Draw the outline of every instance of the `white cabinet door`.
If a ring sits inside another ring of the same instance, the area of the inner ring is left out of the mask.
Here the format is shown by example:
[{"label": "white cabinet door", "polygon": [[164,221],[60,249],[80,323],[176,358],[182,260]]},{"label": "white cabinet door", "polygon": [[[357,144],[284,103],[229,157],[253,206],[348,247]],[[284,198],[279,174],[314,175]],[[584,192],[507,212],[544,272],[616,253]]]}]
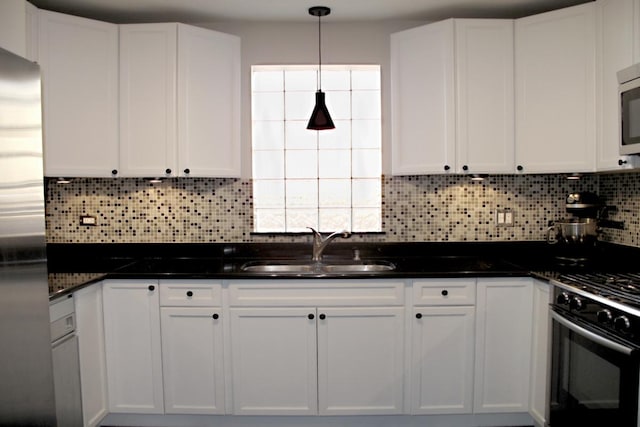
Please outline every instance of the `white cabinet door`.
[{"label": "white cabinet door", "polygon": [[76,324],[76,332],[78,339],[83,415],[84,425],[90,427],[98,426],[100,422],[108,412],[107,379],[103,312],[102,283],[97,283],[74,292]]},{"label": "white cabinet door", "polygon": [[231,334],[231,351],[233,399],[233,414],[238,415],[317,415],[317,379],[316,308],[234,308],[230,310]]},{"label": "white cabinet door", "polygon": [[222,322],[220,308],[204,307],[161,307],[162,355],[164,386],[165,412],[175,414],[223,414],[225,409],[224,402],[224,380]]},{"label": "white cabinet door", "polygon": [[39,61],[42,71],[43,105],[44,159],[45,175],[56,177],[108,177],[118,174],[118,25],[41,10],[37,13],[39,17]]},{"label": "white cabinet door", "polygon": [[585,4],[518,19],[515,23],[516,59],[516,166],[525,173],[586,172],[595,171],[596,110],[595,98],[595,2]]},{"label": "white cabinet door", "polygon": [[396,33],[391,35],[392,173],[398,175],[433,173],[512,173],[514,169],[514,133],[513,20],[450,19]]},{"label": "white cabinet door", "polygon": [[412,386],[413,401],[412,406],[412,414],[437,414],[472,413],[475,308],[471,306],[432,306],[414,308],[413,315]]},{"label": "white cabinet door", "polygon": [[596,4],[597,20],[597,122],[598,126],[597,139],[597,170],[601,171],[629,169],[638,165],[637,156],[623,156],[619,154],[620,130],[620,101],[618,91],[617,71],[634,64],[634,48],[640,44],[637,40],[638,30],[634,12],[638,12],[640,8],[640,0],[598,0]]},{"label": "white cabinet door", "polygon": [[454,40],[454,29],[453,20],[443,21],[396,33],[391,35],[391,97],[392,119],[392,174],[399,175],[454,172],[455,168]]},{"label": "white cabinet door", "polygon": [[514,145],[514,61],[513,20],[483,19],[455,19],[456,77],[457,171],[463,173],[514,173]]},{"label": "white cabinet door", "polygon": [[359,307],[355,308],[318,308],[318,398],[320,415],[351,415],[398,414],[403,412],[403,354],[404,309],[400,307]]},{"label": "white cabinet door", "polygon": [[542,426],[546,425],[546,410],[548,394],[547,387],[547,370],[549,365],[550,331],[549,306],[551,295],[549,284],[546,282],[534,280],[533,287],[533,309],[531,378],[530,413],[538,425]]},{"label": "white cabinet door", "polygon": [[178,113],[178,144],[179,174],[186,176],[211,177],[240,177],[240,39],[235,36],[191,26],[179,24],[178,29],[178,76],[177,91]]},{"label": "white cabinet door", "polygon": [[199,176],[216,177],[240,175],[240,38],[234,36],[177,23],[159,24],[129,24],[120,26],[120,138],[121,144],[120,161],[123,176],[157,177],[170,176]]},{"label": "white cabinet door", "polygon": [[161,344],[158,287],[156,281],[133,280],[108,280],[103,283],[104,321],[109,403],[110,412],[121,412],[159,414],[164,413],[163,398]]},{"label": "white cabinet door", "polygon": [[122,176],[157,177],[176,175],[177,141],[176,118],[177,25],[170,23],[165,24],[128,24],[120,26],[120,166]]},{"label": "white cabinet door", "polygon": [[474,413],[527,412],[529,404],[529,377],[531,354],[532,294],[532,278],[479,278],[477,282],[475,375],[474,394]]},{"label": "white cabinet door", "polygon": [[37,8],[25,0],[4,0],[0,2],[0,47],[13,53],[36,62],[37,57],[32,49],[32,42],[31,38],[35,30],[32,26],[32,16],[37,13]]}]

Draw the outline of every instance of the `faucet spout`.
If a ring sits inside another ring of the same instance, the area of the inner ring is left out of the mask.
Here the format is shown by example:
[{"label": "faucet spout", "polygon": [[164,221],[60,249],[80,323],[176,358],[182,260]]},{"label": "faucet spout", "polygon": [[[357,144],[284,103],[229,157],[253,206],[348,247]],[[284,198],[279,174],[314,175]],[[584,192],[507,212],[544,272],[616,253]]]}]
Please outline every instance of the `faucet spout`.
[{"label": "faucet spout", "polygon": [[322,259],[322,255],[326,247],[335,239],[339,237],[344,238],[349,238],[351,235],[351,233],[345,230],[332,233],[325,238],[317,231],[311,227],[307,227],[312,231],[313,235],[313,245],[312,262],[320,262]]}]

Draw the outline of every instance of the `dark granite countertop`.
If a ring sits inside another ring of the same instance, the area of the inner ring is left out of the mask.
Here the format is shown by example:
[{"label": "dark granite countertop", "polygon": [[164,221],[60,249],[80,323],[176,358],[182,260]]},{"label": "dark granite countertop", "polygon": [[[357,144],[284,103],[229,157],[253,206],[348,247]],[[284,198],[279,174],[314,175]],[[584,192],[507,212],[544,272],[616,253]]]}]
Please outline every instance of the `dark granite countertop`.
[{"label": "dark granite countertop", "polygon": [[539,272],[555,272],[569,269],[618,271],[634,267],[640,249],[618,245],[602,244],[580,254],[589,261],[577,267],[558,264],[557,256],[566,254],[566,249],[534,241],[528,242],[432,242],[410,243],[334,243],[326,249],[324,260],[329,263],[353,259],[355,249],[364,262],[384,260],[394,263],[395,270],[382,272],[304,274],[280,273],[247,273],[240,269],[245,263],[258,261],[297,262],[310,259],[311,244],[288,243],[194,244],[49,244],[47,250],[50,298],[54,299],[104,278],[140,279],[185,278],[246,279],[367,278],[394,278],[526,276],[538,271],[537,277],[546,277]]}]

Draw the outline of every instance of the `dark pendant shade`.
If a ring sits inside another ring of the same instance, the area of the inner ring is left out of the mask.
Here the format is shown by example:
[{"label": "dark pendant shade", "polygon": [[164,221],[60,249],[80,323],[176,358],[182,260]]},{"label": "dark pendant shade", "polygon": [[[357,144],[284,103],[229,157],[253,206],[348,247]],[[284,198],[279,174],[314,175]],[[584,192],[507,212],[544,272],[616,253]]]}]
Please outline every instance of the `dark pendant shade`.
[{"label": "dark pendant shade", "polygon": [[329,15],[331,10],[327,7],[323,6],[315,6],[310,8],[309,9],[309,14],[318,18],[318,76],[318,86],[315,98],[316,103],[308,123],[307,128],[309,130],[323,130],[334,129],[335,127],[325,103],[325,95],[321,89],[321,72],[322,68],[321,51],[321,17]]},{"label": "dark pendant shade", "polygon": [[325,93],[320,90],[318,90],[315,95],[316,103],[314,108],[310,119],[307,126],[307,129],[312,130],[323,130],[334,129],[335,126],[330,115],[325,103]]}]

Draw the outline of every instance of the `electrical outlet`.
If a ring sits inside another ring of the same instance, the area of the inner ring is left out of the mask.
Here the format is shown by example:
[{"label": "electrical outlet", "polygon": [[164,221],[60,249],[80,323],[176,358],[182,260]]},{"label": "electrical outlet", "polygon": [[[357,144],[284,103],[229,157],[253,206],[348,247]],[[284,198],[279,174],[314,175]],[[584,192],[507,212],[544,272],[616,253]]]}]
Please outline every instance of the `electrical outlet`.
[{"label": "electrical outlet", "polygon": [[502,208],[496,210],[496,225],[499,227],[509,227],[514,225],[514,215],[513,211],[509,208]]},{"label": "electrical outlet", "polygon": [[87,215],[81,215],[80,218],[80,224],[86,226],[96,226],[97,224],[97,220],[95,216]]},{"label": "electrical outlet", "polygon": [[513,212],[510,210],[506,210],[505,213],[505,226],[512,226],[514,225],[513,216]]}]

